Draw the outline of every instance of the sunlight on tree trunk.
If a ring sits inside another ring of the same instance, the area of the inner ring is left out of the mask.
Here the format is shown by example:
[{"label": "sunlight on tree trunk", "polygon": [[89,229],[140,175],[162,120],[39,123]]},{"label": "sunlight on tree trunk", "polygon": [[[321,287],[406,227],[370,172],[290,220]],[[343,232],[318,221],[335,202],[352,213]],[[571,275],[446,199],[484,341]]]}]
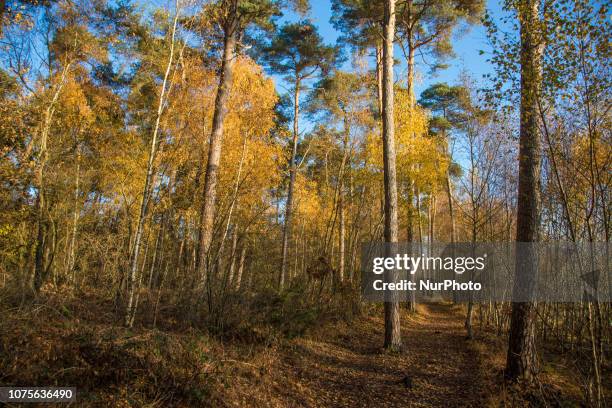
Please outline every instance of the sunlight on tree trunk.
[{"label": "sunlight on tree trunk", "polygon": [[[525,0],[518,3],[518,10],[521,27],[521,107],[517,223],[516,242],[535,242],[539,240],[540,204],[540,180],[541,146],[537,118],[537,100],[541,86],[542,71],[541,62],[543,44],[539,24],[539,8],[537,0]],[[521,379],[529,382],[534,381],[538,368],[535,344],[535,305],[530,302],[517,302],[512,304],[512,313],[505,376],[511,380]],[[537,255],[530,250],[526,262],[516,261],[515,280],[527,285],[527,289],[521,289],[528,297],[532,294],[537,268]]]},{"label": "sunlight on tree trunk", "polygon": [[[385,204],[385,226],[384,230],[385,242],[395,244],[398,240],[397,188],[396,173],[396,160],[394,130],[395,126],[394,122],[393,59],[393,47],[395,31],[395,0],[385,0],[383,59],[383,149]],[[385,335],[384,348],[393,351],[399,351],[401,347],[401,335],[399,309],[399,303],[397,299],[385,302],[384,308],[385,312]],[[388,272],[388,281],[394,282],[397,278],[397,270]]]},{"label": "sunlight on tree trunk", "polygon": [[287,200],[285,206],[285,216],[282,241],[282,256],[278,287],[281,292],[284,288],[288,265],[288,260],[289,242],[291,238],[291,234],[293,210],[294,191],[297,169],[297,153],[299,130],[299,111],[300,85],[299,79],[296,79],[294,93],[294,112],[292,144],[291,156],[289,165],[290,176],[287,196]]},{"label": "sunlight on tree trunk", "polygon": [[200,281],[202,294],[209,275],[209,253],[213,235],[213,229],[217,192],[217,181],[222,148],[224,119],[227,113],[227,105],[232,84],[233,69],[235,57],[237,23],[236,17],[231,14],[236,13],[235,4],[230,11],[231,16],[224,27],[224,43],[221,70],[214,107],[212,127],[209,143],[208,158],[204,183],[203,199],[200,216],[199,248],[197,262],[197,275]]},{"label": "sunlight on tree trunk", "polygon": [[179,0],[175,1],[175,15],[172,28],[171,41],[168,60],[160,92],[155,123],[151,140],[151,145],[148,159],[146,175],[142,196],[140,209],[133,249],[131,256],[131,264],[127,279],[127,301],[125,315],[125,325],[130,327],[133,326],[136,313],[136,309],[134,300],[134,296],[140,287],[136,283],[136,278],[142,237],[149,204],[149,197],[154,170],[155,157],[158,149],[158,135],[162,113],[167,99],[167,92],[168,78],[174,61],[175,39],[180,13],[180,7]]}]

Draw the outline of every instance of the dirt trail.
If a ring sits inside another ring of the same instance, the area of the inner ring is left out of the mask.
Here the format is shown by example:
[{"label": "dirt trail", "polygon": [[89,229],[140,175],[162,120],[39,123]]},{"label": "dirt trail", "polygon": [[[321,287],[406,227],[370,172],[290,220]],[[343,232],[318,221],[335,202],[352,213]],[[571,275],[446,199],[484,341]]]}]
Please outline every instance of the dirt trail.
[{"label": "dirt trail", "polygon": [[[403,319],[402,336],[406,351],[401,354],[386,354],[381,351],[384,327],[382,317],[368,317],[354,324],[344,333],[332,334],[328,341],[304,339],[295,341],[294,347],[283,360],[279,372],[286,377],[275,382],[274,390],[269,390],[290,406],[333,407],[426,407],[485,406],[492,374],[492,367],[475,343],[466,339],[462,315],[449,305],[425,305],[418,316]],[[410,379],[407,386],[403,380],[406,376]]]}]

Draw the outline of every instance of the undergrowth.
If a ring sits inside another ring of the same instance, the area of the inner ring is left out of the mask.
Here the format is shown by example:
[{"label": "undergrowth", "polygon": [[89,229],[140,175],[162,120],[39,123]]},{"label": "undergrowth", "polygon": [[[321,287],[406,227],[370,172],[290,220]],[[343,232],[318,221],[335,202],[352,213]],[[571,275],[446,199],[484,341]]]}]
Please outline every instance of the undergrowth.
[{"label": "undergrowth", "polygon": [[69,386],[76,387],[80,406],[226,406],[224,392],[230,385],[234,369],[227,361],[240,361],[279,347],[282,343],[333,320],[351,319],[360,311],[357,304],[346,310],[348,296],[334,296],[325,301],[308,295],[303,287],[295,286],[281,294],[273,290],[263,291],[255,296],[236,293],[227,294],[219,316],[205,311],[196,322],[179,316],[181,309],[169,303],[160,308],[159,316],[151,317],[154,296],[143,295],[138,322],[132,329],[121,326],[122,317],[112,297],[92,290],[77,293],[47,288],[37,297],[26,297],[4,292],[0,298],[0,385]]}]

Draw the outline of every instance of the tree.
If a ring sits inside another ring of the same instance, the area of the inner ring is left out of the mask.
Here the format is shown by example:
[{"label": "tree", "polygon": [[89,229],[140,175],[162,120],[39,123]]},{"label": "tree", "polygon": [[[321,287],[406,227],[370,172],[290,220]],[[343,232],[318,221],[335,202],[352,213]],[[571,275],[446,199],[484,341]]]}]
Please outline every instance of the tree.
[{"label": "tree", "polygon": [[270,44],[264,48],[264,60],[273,72],[284,75],[286,80],[293,85],[293,124],[292,147],[289,163],[290,173],[286,204],[282,243],[282,255],[278,286],[281,291],[285,284],[287,269],[288,248],[291,237],[293,203],[297,166],[296,161],[299,137],[300,92],[305,86],[307,81],[321,73],[327,72],[336,62],[338,55],[338,48],[324,45],[324,44],[314,25],[306,20],[298,23],[287,24],[282,27],[272,40]]},{"label": "tree", "polygon": [[346,210],[346,185],[347,173],[351,178],[353,148],[354,144],[351,140],[351,134],[368,125],[372,122],[369,112],[370,92],[364,85],[363,78],[358,74],[337,70],[332,74],[322,79],[314,88],[309,103],[309,110],[323,113],[330,126],[341,126],[343,130],[339,131],[340,146],[338,147],[340,159],[336,187],[334,191],[333,202],[334,210],[332,220],[332,231],[337,215],[338,223],[338,276],[340,283],[344,281],[345,274],[347,217]]},{"label": "tree", "polygon": [[[473,24],[480,20],[484,6],[484,0],[449,0],[432,2],[430,1],[411,0],[397,4],[397,34],[407,65],[407,88],[410,104],[414,106],[414,86],[415,58],[418,52],[424,58],[431,55],[437,62],[431,65],[436,69],[444,67],[440,62],[453,53],[451,39],[456,27],[462,23]],[[334,15],[332,21],[336,27],[345,33],[344,39],[351,44],[360,47],[371,45],[376,46],[376,68],[379,102],[379,111],[381,111],[382,85],[382,53],[379,21],[383,18],[382,1],[347,0],[335,0],[332,4]],[[415,181],[408,176],[413,171],[408,171],[400,181],[400,185],[405,189],[407,198],[406,202],[407,214],[407,240],[412,242],[414,234],[413,228],[415,213],[420,226],[419,209],[415,210],[413,201],[416,197],[418,207],[421,193]]]},{"label": "tree", "polygon": [[[486,229],[487,221],[494,218],[495,202],[495,196],[492,192],[496,184],[494,168],[501,166],[499,154],[502,141],[497,128],[492,124],[493,120],[501,120],[492,116],[490,111],[484,110],[473,102],[474,98],[469,91],[473,88],[468,79],[464,77],[464,85],[451,89],[446,86],[436,87],[435,93],[426,93],[430,102],[437,99],[443,111],[443,117],[434,122],[434,132],[444,131],[452,122],[462,133],[462,139],[463,154],[468,165],[465,171],[466,177],[462,182],[463,190],[462,195],[466,198],[455,207],[450,193],[448,197],[450,208],[459,210],[472,245],[486,238]],[[472,322],[474,306],[473,297],[469,295],[465,321],[464,325],[469,339],[473,339],[473,327]],[[450,174],[447,170],[445,177],[447,184],[447,193],[450,191]],[[451,234],[454,234],[454,210],[451,221]]]},{"label": "tree", "polygon": [[[520,25],[520,68],[521,72],[520,91],[520,117],[518,199],[516,240],[519,244],[537,242],[539,238],[540,212],[540,182],[541,144],[538,124],[537,107],[542,78],[542,52],[544,46],[539,15],[539,0],[522,0],[516,4]],[[523,247],[526,253],[516,260],[514,296],[521,300],[512,304],[512,310],[505,375],[512,381],[520,380],[533,381],[537,371],[537,359],[535,343],[535,315],[536,311],[534,303],[526,301],[533,293],[537,271],[537,256],[532,244]]]},{"label": "tree", "polygon": [[[437,61],[433,68],[442,68],[442,60],[452,54],[452,35],[456,27],[462,23],[473,24],[479,21],[483,11],[485,2],[481,0],[447,0],[434,2],[425,0],[410,0],[396,4],[397,24],[397,35],[403,50],[407,65],[407,88],[410,95],[414,98],[414,84],[415,56],[420,52],[423,57],[431,56]],[[333,0],[332,5],[333,12],[332,22],[336,28],[344,32],[343,40],[358,47],[375,46],[378,67],[382,55],[380,22],[383,16],[383,1],[351,0]],[[380,77],[380,72],[377,66],[377,75]]]},{"label": "tree", "polygon": [[[484,0],[448,0],[431,2],[427,0],[408,0],[398,11],[398,35],[407,66],[406,84],[410,103],[414,104],[415,57],[418,52],[425,59],[426,54],[435,58],[435,64],[431,64],[434,70],[445,67],[442,63],[444,59],[453,53],[451,39],[456,27],[462,22],[473,24],[480,19],[485,4]],[[417,207],[420,207],[420,191],[414,180],[409,178],[405,180],[408,198],[407,202],[408,222],[408,239],[412,241],[413,219],[414,212],[413,194],[417,202]],[[418,225],[420,230],[419,208],[417,208]]]},{"label": "tree", "polygon": [[[398,217],[397,208],[398,198],[397,194],[395,138],[394,111],[393,53],[395,30],[395,0],[385,0],[385,8],[383,26],[384,37],[383,46],[383,106],[382,126],[384,174],[385,206],[385,219],[384,234],[387,245],[398,242]],[[401,334],[399,310],[399,302],[395,298],[385,301],[384,305],[385,315],[385,331],[384,348],[394,351],[399,351],[401,347]],[[387,280],[392,282],[397,280],[397,271],[387,271]]]},{"label": "tree", "polygon": [[213,236],[213,229],[217,192],[217,185],[219,166],[221,157],[224,120],[227,113],[227,106],[232,80],[237,42],[246,29],[253,25],[269,29],[271,25],[271,18],[280,13],[280,2],[273,0],[220,0],[212,5],[209,11],[216,19],[221,28],[223,47],[219,75],[219,80],[214,107],[211,131],[209,141],[208,158],[204,181],[203,200],[200,213],[199,246],[196,269],[202,283],[206,282],[209,251]]},{"label": "tree", "polygon": [[452,55],[453,50],[451,42],[454,29],[462,22],[473,24],[479,21],[483,11],[485,2],[481,0],[448,0],[431,2],[427,0],[408,0],[398,11],[398,35],[401,39],[400,44],[407,62],[407,88],[410,96],[414,99],[414,84],[415,56],[418,51],[424,56],[428,54],[434,58],[437,63],[434,68],[444,67],[440,64],[445,57]]},{"label": "tree", "polygon": [[382,71],[383,67],[382,54],[382,43],[383,35],[381,22],[384,14],[384,5],[382,1],[356,0],[332,0],[332,13],[331,21],[335,28],[344,33],[341,37],[340,40],[356,48],[361,50],[374,47],[375,51],[375,68],[376,78],[378,115],[382,116]]},{"label": "tree", "polygon": [[139,258],[144,225],[149,207],[150,193],[154,170],[154,164],[158,149],[158,136],[160,129],[160,122],[167,103],[169,90],[172,84],[169,80],[169,76],[175,62],[175,56],[177,45],[176,36],[178,23],[181,13],[182,6],[179,0],[175,0],[175,12],[171,27],[169,30],[170,41],[167,60],[159,92],[159,98],[152,133],[146,173],[136,231],[127,282],[128,292],[125,319],[125,324],[130,327],[133,325],[136,311],[135,294],[137,289],[136,282],[136,276],[139,263]]},{"label": "tree", "polygon": [[[49,215],[49,202],[47,194],[47,167],[49,160],[50,144],[54,141],[52,131],[59,100],[68,82],[77,76],[84,63],[91,61],[104,61],[108,56],[100,38],[92,33],[90,25],[95,16],[83,15],[82,10],[85,4],[71,4],[55,16],[49,5],[45,5],[45,22],[50,38],[47,44],[45,65],[50,74],[39,95],[43,101],[41,122],[33,138],[37,143],[35,178],[37,226],[33,280],[33,289],[38,292],[51,273],[53,261],[56,252],[57,234],[57,227],[53,219]],[[25,82],[22,71],[18,76]]]},{"label": "tree", "polygon": [[[431,86],[421,93],[420,105],[431,110],[435,114],[430,123],[430,132],[434,135],[440,135],[446,144],[446,152],[452,164],[452,150],[451,131],[460,127],[465,120],[465,115],[461,108],[461,97],[467,92],[462,86],[450,86],[445,83],[439,83]],[[445,188],[448,203],[450,220],[450,241],[452,245],[456,240],[456,223],[454,209],[453,189],[451,179],[451,173],[453,166],[449,165],[445,177]]]}]

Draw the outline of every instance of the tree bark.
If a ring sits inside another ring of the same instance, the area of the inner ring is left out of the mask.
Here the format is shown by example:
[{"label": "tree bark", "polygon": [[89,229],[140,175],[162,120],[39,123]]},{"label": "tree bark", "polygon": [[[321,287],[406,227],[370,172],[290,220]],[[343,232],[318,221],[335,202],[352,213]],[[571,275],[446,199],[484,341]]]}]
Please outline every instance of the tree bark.
[{"label": "tree bark", "polygon": [[159,227],[158,232],[153,250],[153,253],[151,263],[149,270],[149,277],[147,285],[148,290],[150,291],[154,283],[154,279],[153,279],[156,269],[157,255],[162,245],[162,238],[164,222],[163,223],[163,219]]},{"label": "tree bark", "polygon": [[450,225],[450,244],[454,244],[456,240],[455,236],[456,234],[455,230],[456,226],[455,223],[454,210],[454,206],[452,194],[452,187],[450,177],[450,175],[447,171],[446,178],[446,190],[449,209]]},{"label": "tree bark", "polygon": [[79,210],[80,180],[80,166],[81,152],[80,145],[77,141],[76,152],[76,167],[75,172],[74,195],[73,222],[66,266],[65,277],[74,284],[76,280],[74,276],[75,252],[76,248],[76,238],[78,230]]},{"label": "tree bark", "polygon": [[236,252],[238,240],[238,226],[234,225],[233,229],[232,238],[232,245],[230,255],[230,259],[228,276],[227,280],[229,285],[232,286],[233,285],[235,269],[236,259]]},{"label": "tree bark", "polygon": [[378,113],[382,118],[383,110],[383,54],[382,45],[379,41],[376,44],[376,69],[377,91],[377,99]]},{"label": "tree bark", "polygon": [[407,89],[411,108],[415,106],[414,83],[414,71],[415,59],[414,54],[415,52],[414,47],[412,44],[412,39],[409,39],[408,49],[407,68]]},{"label": "tree bark", "polygon": [[[413,184],[410,180],[406,180],[407,188],[406,195],[407,193],[407,241],[409,245],[410,250],[414,250],[414,246],[412,244],[414,241],[414,202],[413,204],[414,198]],[[408,291],[406,295],[406,309],[411,312],[416,312],[416,296],[414,291]]]},{"label": "tree bark", "polygon": [[[537,103],[538,93],[541,83],[541,66],[542,44],[538,35],[539,9],[537,0],[522,0],[518,5],[521,41],[520,61],[521,65],[521,95],[518,197],[516,242],[534,242],[539,239],[540,177],[541,145],[537,121]],[[535,341],[535,303],[521,301],[513,303],[505,374],[507,379],[514,381],[518,380],[533,381],[537,371],[537,365]],[[514,295],[529,298],[533,293],[533,285],[537,271],[537,254],[528,248],[520,259],[516,260]],[[516,286],[517,281],[522,287]]]},{"label": "tree bark", "polygon": [[436,209],[436,198],[434,193],[433,192],[430,194],[429,217],[429,242],[430,246],[435,240],[435,231]]},{"label": "tree bark", "polygon": [[[456,225],[454,213],[454,205],[452,192],[452,188],[449,171],[447,169],[446,178],[446,190],[448,202],[449,209],[450,225],[450,235],[451,251],[451,255],[454,259],[455,255],[455,249],[454,245],[456,241]],[[453,302],[456,303],[457,301],[457,293],[453,290]]]},{"label": "tree bark", "polygon": [[421,208],[420,191],[418,187],[415,187],[416,207],[417,227],[419,244],[422,246],[423,240],[422,220],[421,217]]},{"label": "tree bark", "polygon": [[203,201],[201,208],[200,219],[199,248],[196,269],[199,277],[202,291],[206,282],[208,270],[208,257],[213,235],[213,228],[216,202],[218,173],[222,148],[223,130],[224,120],[227,113],[227,105],[232,84],[236,43],[237,27],[235,3],[230,12],[230,16],[224,27],[224,47],[218,88],[214,107],[212,127],[209,143],[208,159],[204,182]]},{"label": "tree bark", "polygon": [[[390,243],[396,243],[398,239],[397,188],[396,171],[396,159],[394,126],[393,53],[395,29],[395,0],[385,0],[383,31],[384,35],[383,52],[383,107],[382,126],[383,148],[385,206],[385,242]],[[399,351],[401,347],[401,335],[399,309],[399,303],[396,296],[392,295],[385,302],[384,306],[385,316],[385,329],[384,348],[393,351]],[[396,270],[386,272],[387,281],[393,282],[398,279]]]},{"label": "tree bark", "polygon": [[242,279],[246,254],[248,244],[245,241],[242,245],[242,246],[239,259],[238,268],[235,281],[235,286],[236,290],[240,290],[242,282]]},{"label": "tree bark", "polygon": [[[341,168],[339,180],[338,197],[339,227],[339,252],[338,275],[340,283],[344,282],[345,270],[345,242],[346,228],[344,202],[344,193],[345,185],[344,181],[346,164],[348,156],[348,148],[350,133],[350,128],[346,117],[344,121],[345,132],[343,140],[343,154],[341,164]],[[345,111],[345,117],[347,114]]]},{"label": "tree bark", "polygon": [[344,282],[345,268],[345,231],[346,229],[345,224],[344,205],[342,192],[340,192],[339,200],[338,204],[339,218],[339,245],[338,254],[339,258],[338,265],[338,278],[340,283]]}]

